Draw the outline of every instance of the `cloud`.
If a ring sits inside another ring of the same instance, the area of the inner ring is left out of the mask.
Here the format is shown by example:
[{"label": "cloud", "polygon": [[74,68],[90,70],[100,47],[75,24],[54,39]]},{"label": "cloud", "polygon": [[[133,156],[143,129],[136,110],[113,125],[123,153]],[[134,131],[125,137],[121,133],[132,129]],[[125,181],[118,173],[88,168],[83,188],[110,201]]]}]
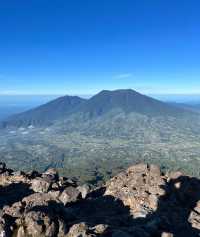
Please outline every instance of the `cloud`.
[{"label": "cloud", "polygon": [[132,77],[132,73],[126,73],[122,74],[119,74],[114,76],[114,78],[119,79],[123,79]]}]

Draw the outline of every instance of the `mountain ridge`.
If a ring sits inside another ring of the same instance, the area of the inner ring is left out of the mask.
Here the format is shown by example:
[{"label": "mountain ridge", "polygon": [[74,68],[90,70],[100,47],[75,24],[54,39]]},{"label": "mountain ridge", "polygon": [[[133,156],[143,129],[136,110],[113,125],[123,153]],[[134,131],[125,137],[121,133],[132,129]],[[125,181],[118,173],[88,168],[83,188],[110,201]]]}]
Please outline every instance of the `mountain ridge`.
[{"label": "mountain ridge", "polygon": [[115,108],[121,108],[125,113],[135,112],[143,114],[155,116],[164,115],[172,115],[180,113],[180,114],[184,112],[184,110],[177,108],[173,106],[170,106],[166,103],[162,102],[158,100],[142,94],[134,90],[130,89],[120,89],[112,91],[107,90],[103,90],[88,100],[81,106],[80,110],[82,111],[91,113],[91,117],[97,115],[101,115]]},{"label": "mountain ridge", "polygon": [[144,114],[148,116],[181,116],[190,111],[173,106],[139,93],[131,89],[119,89],[113,91],[103,90],[89,99],[85,99],[75,96],[68,96],[60,97],[43,105],[22,113],[14,115],[10,117],[2,123],[3,127],[14,126],[20,127],[33,125],[34,126],[48,126],[53,124],[57,120],[64,119],[72,115],[77,113],[88,114],[88,119],[92,119],[103,115],[115,109],[120,109],[126,113],[136,112],[134,113]]}]

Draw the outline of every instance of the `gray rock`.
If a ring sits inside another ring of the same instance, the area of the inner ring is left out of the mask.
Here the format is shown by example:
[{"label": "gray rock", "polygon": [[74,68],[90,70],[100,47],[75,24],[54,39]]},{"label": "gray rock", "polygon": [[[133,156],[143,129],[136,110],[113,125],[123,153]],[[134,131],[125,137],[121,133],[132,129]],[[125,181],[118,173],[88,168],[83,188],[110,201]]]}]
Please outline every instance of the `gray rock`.
[{"label": "gray rock", "polygon": [[162,237],[173,237],[174,235],[170,233],[164,232],[163,232],[161,236]]},{"label": "gray rock", "polygon": [[56,224],[50,215],[45,212],[41,211],[31,211],[26,214],[24,219],[24,223],[26,227],[26,236],[31,236],[35,237],[44,236],[52,237],[56,236],[56,232],[57,228]]},{"label": "gray rock", "polygon": [[45,179],[39,178],[35,178],[37,179],[32,180],[31,188],[32,188],[34,192],[43,193],[49,192],[48,191],[49,189],[51,184],[50,182],[43,180]]},{"label": "gray rock", "polygon": [[78,223],[80,224],[76,224],[71,227],[67,235],[65,236],[68,237],[92,237],[92,235],[88,234],[87,235],[88,226],[84,223]]},{"label": "gray rock", "polygon": [[105,233],[108,228],[108,225],[102,224],[98,224],[100,225],[97,225],[91,229],[95,231],[93,232],[99,235],[101,235]]},{"label": "gray rock", "polygon": [[83,199],[85,199],[90,191],[90,189],[89,185],[85,184],[81,186],[78,186],[77,188],[81,193]]},{"label": "gray rock", "polygon": [[21,216],[23,213],[23,207],[21,202],[17,202],[15,203],[10,207],[8,206],[4,207],[3,212],[8,215],[13,217],[15,218],[19,217],[17,218],[21,217]]},{"label": "gray rock", "polygon": [[17,237],[26,237],[26,234],[23,226],[20,226],[17,232]]},{"label": "gray rock", "polygon": [[80,191],[77,191],[79,190],[73,187],[69,187],[65,189],[62,193],[59,198],[59,199],[65,206],[68,203],[72,202],[76,202],[79,198],[80,194]]},{"label": "gray rock", "polygon": [[46,181],[53,182],[57,182],[59,180],[58,171],[57,173],[56,169],[51,168],[49,169],[45,172],[42,174],[42,176]]}]

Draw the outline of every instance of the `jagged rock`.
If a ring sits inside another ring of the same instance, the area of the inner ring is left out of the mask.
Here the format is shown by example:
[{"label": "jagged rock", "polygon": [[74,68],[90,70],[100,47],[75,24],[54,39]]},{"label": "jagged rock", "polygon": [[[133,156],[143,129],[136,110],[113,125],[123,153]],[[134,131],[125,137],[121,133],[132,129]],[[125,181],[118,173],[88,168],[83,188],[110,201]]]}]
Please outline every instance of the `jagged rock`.
[{"label": "jagged rock", "polygon": [[54,169],[51,168],[47,170],[47,171],[42,174],[42,178],[49,182],[57,182],[59,179],[58,172]]},{"label": "jagged rock", "polygon": [[65,206],[68,202],[69,203],[77,201],[80,195],[80,191],[77,189],[73,187],[69,187],[65,189],[62,193],[59,198],[59,199]]},{"label": "jagged rock", "polygon": [[61,193],[59,192],[61,191],[49,191],[48,194],[54,199],[58,199]]},{"label": "jagged rock", "polygon": [[18,202],[14,203],[11,207],[7,206],[4,207],[3,211],[4,213],[13,217],[15,218],[19,217],[17,218],[21,217],[21,216],[23,212],[23,206],[21,202]]},{"label": "jagged rock", "polygon": [[55,170],[51,169],[42,174],[36,172],[27,174],[19,172],[13,172],[2,165],[3,172],[0,176],[0,236],[11,237],[11,236],[22,237],[89,237],[93,237],[97,236],[108,237],[116,236],[123,237],[153,237],[157,236],[168,237],[196,237],[200,235],[200,180],[188,176],[184,176],[181,172],[171,172],[167,174],[162,174],[158,166],[142,164],[138,164],[130,167],[130,168],[114,177],[101,187],[90,190],[89,185],[78,186],[76,182],[63,177],[59,178]]},{"label": "jagged rock", "polygon": [[34,237],[41,236],[45,236],[52,237],[56,236],[58,227],[57,220],[57,214],[55,208],[47,203],[46,202],[46,206],[33,206],[30,210],[30,207],[25,209],[27,210],[26,211],[23,216],[22,215],[19,221],[18,220],[18,225],[22,225],[26,228],[24,230],[25,232],[25,236],[29,236],[29,235]]},{"label": "jagged rock", "polygon": [[59,200],[55,199],[51,194],[52,193],[36,193],[29,195],[29,196],[22,199],[22,203],[23,203],[25,207],[25,212],[28,208],[28,210],[34,207],[35,206],[44,206],[42,207],[48,206],[48,203],[51,203],[53,201],[57,203],[59,203]]},{"label": "jagged rock", "polygon": [[173,237],[173,234],[164,232],[165,233],[162,233],[161,237]]},{"label": "jagged rock", "polygon": [[23,226],[20,226],[18,230],[17,231],[16,237],[26,237],[26,235],[25,230]]},{"label": "jagged rock", "polygon": [[51,188],[55,190],[59,190],[59,184],[57,183],[53,183],[51,186]]},{"label": "jagged rock", "polygon": [[98,224],[100,225],[95,225],[97,226],[93,227],[94,233],[98,234],[98,235],[102,234],[101,235],[105,233],[109,226],[104,224]]},{"label": "jagged rock", "polygon": [[58,182],[60,186],[61,187],[65,188],[71,186],[73,187],[77,187],[77,184],[74,180],[66,178],[67,177],[60,177],[59,180],[59,182]]},{"label": "jagged rock", "polygon": [[30,212],[26,214],[24,220],[24,224],[26,228],[26,233],[27,235],[31,235],[35,237],[40,236],[45,233],[44,232],[43,229],[47,227],[45,226],[44,225],[44,217],[46,222],[50,223],[48,216],[43,216],[43,213],[41,212]]},{"label": "jagged rock", "polygon": [[41,178],[36,178],[32,180],[31,188],[32,188],[34,192],[43,193],[49,192],[48,191],[51,185],[51,183]]},{"label": "jagged rock", "polygon": [[58,232],[57,237],[65,237],[68,232],[67,224],[62,220],[58,220],[59,225],[59,229]]},{"label": "jagged rock", "polygon": [[192,227],[193,227],[200,230],[200,218],[199,214],[195,213],[197,212],[192,212],[190,215],[189,220],[187,220],[191,223]]},{"label": "jagged rock", "polygon": [[80,192],[82,196],[82,197],[84,200],[87,196],[90,190],[90,189],[89,185],[85,184],[81,186],[78,186],[77,188]]},{"label": "jagged rock", "polygon": [[84,223],[78,223],[80,224],[76,224],[71,227],[67,235],[65,236],[68,237],[81,237],[79,236],[84,237],[95,237],[95,235],[92,235],[88,233],[88,226]]},{"label": "jagged rock", "polygon": [[162,184],[164,186],[166,182],[164,177],[160,176],[160,171],[158,167],[152,164],[149,168],[146,164],[139,164],[129,168],[126,172],[121,173],[107,182],[105,195],[111,195],[123,201],[124,205],[130,207],[132,212],[133,216],[138,217],[144,217],[146,216],[157,208],[159,196],[165,194],[165,191],[161,188]]},{"label": "jagged rock", "polygon": [[38,173],[40,172],[35,171],[31,171],[27,173],[27,175],[30,179],[34,179],[34,178],[42,176]]},{"label": "jagged rock", "polygon": [[5,228],[6,230],[5,224],[5,220],[2,218],[0,218],[0,237],[3,236],[1,237],[6,237],[6,231]]}]

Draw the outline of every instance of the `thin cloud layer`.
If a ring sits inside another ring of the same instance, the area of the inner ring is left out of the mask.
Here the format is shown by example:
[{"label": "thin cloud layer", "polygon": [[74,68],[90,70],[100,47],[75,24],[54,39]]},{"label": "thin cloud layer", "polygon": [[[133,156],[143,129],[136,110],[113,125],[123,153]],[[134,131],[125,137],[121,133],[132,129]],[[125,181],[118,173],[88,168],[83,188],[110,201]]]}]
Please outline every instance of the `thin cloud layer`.
[{"label": "thin cloud layer", "polygon": [[115,76],[114,78],[119,79],[129,78],[133,76],[132,75],[131,73],[123,73],[125,74],[120,74]]}]

